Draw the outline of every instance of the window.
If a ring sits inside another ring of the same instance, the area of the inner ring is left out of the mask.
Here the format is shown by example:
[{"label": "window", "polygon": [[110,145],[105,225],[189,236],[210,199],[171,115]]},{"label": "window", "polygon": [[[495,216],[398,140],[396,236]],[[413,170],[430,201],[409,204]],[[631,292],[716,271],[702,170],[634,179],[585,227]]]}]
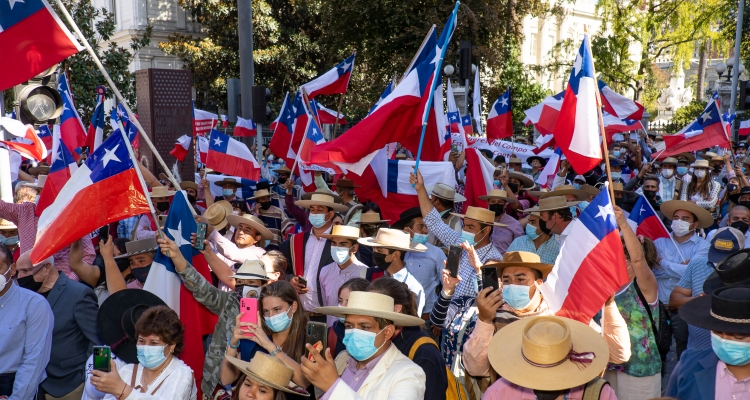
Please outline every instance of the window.
[{"label": "window", "polygon": [[531,33],[530,38],[530,53],[529,51],[530,56],[536,56],[537,54],[537,34],[535,33]]}]

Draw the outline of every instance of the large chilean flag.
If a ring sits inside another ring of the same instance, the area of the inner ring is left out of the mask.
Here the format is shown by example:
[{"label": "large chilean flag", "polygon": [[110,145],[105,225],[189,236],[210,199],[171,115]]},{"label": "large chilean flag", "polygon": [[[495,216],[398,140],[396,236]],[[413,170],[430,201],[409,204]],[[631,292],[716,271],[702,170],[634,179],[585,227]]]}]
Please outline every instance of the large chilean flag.
[{"label": "large chilean flag", "polygon": [[353,68],[356,54],[353,54],[341,62],[333,68],[322,75],[307,83],[301,86],[300,91],[303,89],[305,90],[309,99],[312,99],[318,95],[342,94],[346,93]]},{"label": "large chilean flag", "polygon": [[228,175],[234,175],[256,181],[260,180],[260,167],[252,153],[245,144],[234,139],[224,134],[217,130],[213,129],[210,133],[209,145],[206,163],[207,167]]},{"label": "large chilean flag", "polygon": [[[55,201],[58,195],[77,170],[78,166],[73,156],[63,144],[61,141],[59,132],[55,132],[53,142],[52,159],[48,176],[43,189],[40,195],[35,212],[36,216],[41,216],[43,211]],[[119,131],[114,133],[120,135]]]}]

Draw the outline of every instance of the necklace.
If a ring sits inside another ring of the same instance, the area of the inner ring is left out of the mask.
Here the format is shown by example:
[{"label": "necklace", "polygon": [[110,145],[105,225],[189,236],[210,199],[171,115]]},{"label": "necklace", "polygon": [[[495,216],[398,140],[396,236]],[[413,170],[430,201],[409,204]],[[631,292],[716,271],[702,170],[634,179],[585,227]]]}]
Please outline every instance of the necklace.
[{"label": "necklace", "polygon": [[156,381],[161,375],[171,364],[173,357],[172,357],[165,367],[161,369],[161,370],[157,375],[156,377],[146,384],[143,382],[146,370],[145,367],[140,380],[140,385],[134,389],[142,389],[142,393],[148,390],[149,385]]}]

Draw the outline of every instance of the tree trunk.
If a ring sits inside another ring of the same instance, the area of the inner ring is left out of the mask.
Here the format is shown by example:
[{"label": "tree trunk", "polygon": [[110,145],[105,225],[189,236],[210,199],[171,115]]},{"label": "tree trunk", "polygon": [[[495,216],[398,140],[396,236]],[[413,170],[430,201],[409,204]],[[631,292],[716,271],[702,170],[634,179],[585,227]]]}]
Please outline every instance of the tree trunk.
[{"label": "tree trunk", "polygon": [[697,75],[697,82],[696,99],[702,101],[704,97],[705,89],[705,75],[707,59],[707,51],[710,41],[711,40],[706,39],[705,43],[701,44],[699,52],[699,61]]}]

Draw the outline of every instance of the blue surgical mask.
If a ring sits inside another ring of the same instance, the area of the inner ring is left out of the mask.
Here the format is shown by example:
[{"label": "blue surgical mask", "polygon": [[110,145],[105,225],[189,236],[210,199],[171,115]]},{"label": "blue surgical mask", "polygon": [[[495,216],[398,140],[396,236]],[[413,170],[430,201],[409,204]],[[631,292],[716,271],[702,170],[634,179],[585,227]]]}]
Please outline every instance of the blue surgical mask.
[{"label": "blue surgical mask", "polygon": [[589,204],[589,202],[587,201],[583,201],[577,205],[577,207],[579,210],[584,211]]},{"label": "blue surgical mask", "polygon": [[622,173],[620,172],[611,172],[612,178],[614,180],[616,180],[621,179]]},{"label": "blue surgical mask", "polygon": [[495,187],[500,187],[500,181],[498,180],[494,180],[493,183]]},{"label": "blue surgical mask", "polygon": [[476,244],[475,238],[475,234],[464,230],[462,230],[461,237],[461,241],[463,242],[467,242],[472,246]]},{"label": "blue surgical mask", "polygon": [[575,218],[577,215],[577,210],[576,206],[570,206],[569,208],[573,217]]},{"label": "blue surgical mask", "polygon": [[282,312],[273,316],[269,317],[264,317],[266,324],[272,332],[278,333],[283,331],[287,329],[291,324],[292,320],[290,316],[288,315],[291,310],[291,306],[286,312]]},{"label": "blue surgical mask", "polygon": [[579,190],[581,189],[581,184],[577,183],[573,183],[573,185],[574,189]]},{"label": "blue surgical mask", "polygon": [[502,293],[504,301],[505,301],[512,307],[517,310],[522,309],[528,305],[531,300],[529,294],[530,286],[517,285],[509,284],[507,285],[503,285]]},{"label": "blue surgical mask", "polygon": [[537,232],[537,228],[527,223],[525,230],[526,235],[532,240],[536,240],[540,235]]},{"label": "blue surgical mask", "polygon": [[309,214],[308,221],[316,228],[320,228],[326,224],[325,214]]},{"label": "blue surgical mask", "polygon": [[155,369],[160,366],[165,362],[167,357],[164,353],[165,345],[159,346],[137,345],[137,356],[138,362],[146,368],[151,370]]},{"label": "blue surgical mask", "polygon": [[5,238],[2,239],[2,243],[7,246],[12,246],[16,245],[19,241],[17,234],[16,236],[9,237]]},{"label": "blue surgical mask", "polygon": [[428,234],[414,233],[412,240],[412,241],[420,244],[424,244],[426,243],[428,239]]},{"label": "blue surgical mask", "polygon": [[[359,361],[363,361],[368,359],[374,355],[378,351],[380,347],[374,347],[375,339],[378,334],[382,333],[385,328],[379,332],[375,333],[357,329],[346,329],[343,342],[348,353],[355,359]],[[385,340],[383,344],[385,346]]]},{"label": "blue surgical mask", "polygon": [[619,158],[621,154],[621,153],[618,149],[617,151],[613,151],[613,155],[615,158]]},{"label": "blue surgical mask", "polygon": [[677,167],[676,170],[678,175],[684,175],[688,172],[688,168],[686,167]]},{"label": "blue surgical mask", "polygon": [[337,264],[342,265],[346,263],[351,257],[350,253],[350,249],[345,247],[341,247],[331,246],[331,255],[333,259]]},{"label": "blue surgical mask", "polygon": [[712,332],[711,333],[711,340],[712,348],[717,357],[727,365],[736,366],[743,366],[750,363],[750,343],[724,339]]},{"label": "blue surgical mask", "polygon": [[234,195],[234,190],[232,189],[222,189],[222,192],[223,196],[228,197],[232,197],[230,196]]}]

